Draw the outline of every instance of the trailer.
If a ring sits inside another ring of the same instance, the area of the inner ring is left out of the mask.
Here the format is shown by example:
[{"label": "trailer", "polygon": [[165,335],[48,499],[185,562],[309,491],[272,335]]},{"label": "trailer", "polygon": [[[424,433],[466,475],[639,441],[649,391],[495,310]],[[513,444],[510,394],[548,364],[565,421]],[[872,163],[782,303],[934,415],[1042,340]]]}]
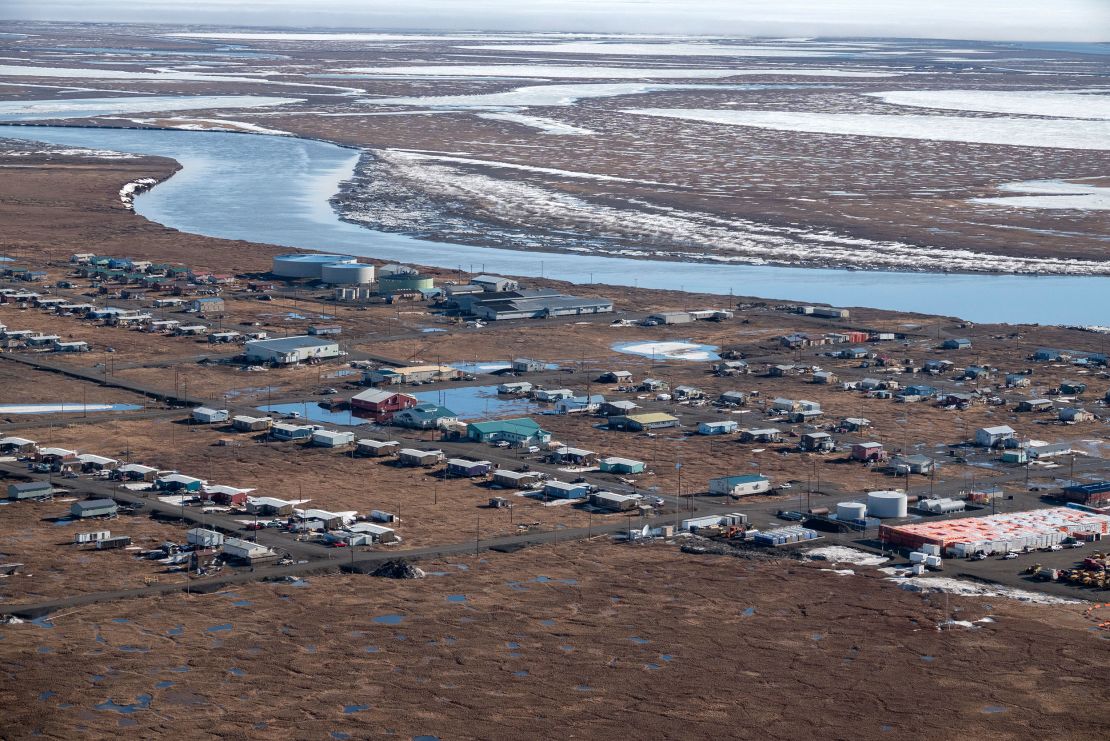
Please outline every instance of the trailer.
[{"label": "trailer", "polygon": [[97,550],[106,550],[123,548],[132,544],[132,539],[128,536],[116,536],[107,538],[97,541],[96,546]]}]

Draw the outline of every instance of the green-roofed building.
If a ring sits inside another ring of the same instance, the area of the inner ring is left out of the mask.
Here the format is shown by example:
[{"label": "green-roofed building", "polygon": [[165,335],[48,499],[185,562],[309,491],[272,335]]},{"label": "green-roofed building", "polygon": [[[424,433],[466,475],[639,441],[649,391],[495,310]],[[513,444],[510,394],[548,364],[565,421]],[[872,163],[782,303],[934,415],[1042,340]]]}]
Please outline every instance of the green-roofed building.
[{"label": "green-roofed building", "polygon": [[505,442],[518,446],[533,445],[545,445],[550,442],[552,437],[551,433],[541,429],[538,423],[528,418],[517,418],[504,420],[470,423],[467,429],[468,438],[473,441],[490,443]]}]

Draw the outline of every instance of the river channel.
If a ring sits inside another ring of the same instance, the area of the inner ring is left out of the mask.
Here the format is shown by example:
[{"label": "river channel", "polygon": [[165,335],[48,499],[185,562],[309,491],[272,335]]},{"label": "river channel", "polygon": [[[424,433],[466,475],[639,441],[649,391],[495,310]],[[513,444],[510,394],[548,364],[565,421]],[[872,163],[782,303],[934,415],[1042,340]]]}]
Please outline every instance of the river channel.
[{"label": "river channel", "polygon": [[978,322],[1062,324],[1110,324],[1110,277],[1038,276],[888,272],[652,261],[577,254],[528,252],[436,242],[370,230],[341,220],[328,201],[352,174],[359,152],[323,142],[292,137],[212,132],[35,126],[11,126],[0,129],[0,137],[34,140],[55,144],[171,157],[183,165],[178,174],[135,199],[136,213],[177,230],[210,236],[447,268],[459,268],[521,277],[545,277],[569,281],[740,295],[847,306],[861,306],[954,316]]}]

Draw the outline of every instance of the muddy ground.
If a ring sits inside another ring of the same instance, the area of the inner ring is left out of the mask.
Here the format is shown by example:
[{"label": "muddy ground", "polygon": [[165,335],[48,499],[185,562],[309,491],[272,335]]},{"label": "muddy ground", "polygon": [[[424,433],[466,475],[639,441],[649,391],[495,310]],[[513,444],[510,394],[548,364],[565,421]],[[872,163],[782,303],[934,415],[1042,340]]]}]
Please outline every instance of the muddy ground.
[{"label": "muddy ground", "polygon": [[[627,547],[594,542],[424,565],[436,574],[421,581],[392,582],[364,576],[310,576],[304,584],[257,584],[206,596],[178,595],[63,611],[45,625],[3,626],[1,681],[11,702],[2,722],[7,738],[186,734],[194,738],[516,738],[537,733],[589,738],[617,733],[658,738],[723,737],[742,738],[795,737],[803,729],[818,736],[1024,739],[1041,732],[1068,738],[1099,737],[1107,732],[1105,716],[1093,710],[1107,700],[1102,675],[1108,644],[1082,606],[1027,606],[996,598],[949,598],[903,592],[866,568],[846,577],[822,570],[824,564],[750,562],[726,557],[684,555],[672,546]],[[937,629],[948,615],[974,626]]]}]

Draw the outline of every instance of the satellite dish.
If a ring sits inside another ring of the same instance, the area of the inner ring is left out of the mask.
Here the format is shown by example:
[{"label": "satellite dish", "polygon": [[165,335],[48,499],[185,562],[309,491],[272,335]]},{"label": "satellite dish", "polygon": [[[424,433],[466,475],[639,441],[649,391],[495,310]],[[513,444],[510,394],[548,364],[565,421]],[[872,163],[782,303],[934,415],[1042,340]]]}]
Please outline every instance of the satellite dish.
[{"label": "satellite dish", "polygon": [[642,537],[646,538],[650,536],[650,525],[645,524],[642,529],[641,533]]}]

